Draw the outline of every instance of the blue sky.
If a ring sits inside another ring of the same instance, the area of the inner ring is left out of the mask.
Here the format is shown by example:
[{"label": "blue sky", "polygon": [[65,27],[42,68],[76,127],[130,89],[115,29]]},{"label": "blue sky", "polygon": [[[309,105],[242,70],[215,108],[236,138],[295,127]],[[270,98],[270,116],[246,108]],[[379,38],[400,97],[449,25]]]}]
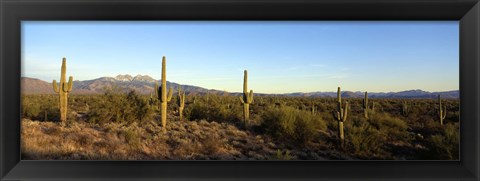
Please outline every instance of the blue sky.
[{"label": "blue sky", "polygon": [[232,21],[228,22],[216,21],[164,21],[126,22],[78,21],[74,22],[52,21],[22,21],[22,76],[37,78],[50,82],[60,77],[61,57],[67,57],[67,75],[73,75],[75,80],[87,80],[105,76],[115,76],[119,74],[148,75],[160,80],[161,68],[161,56],[167,56],[167,80],[182,84],[195,85],[207,88],[237,92],[242,92],[243,70],[247,69],[249,73],[249,89],[262,93],[310,92],[319,91],[336,91],[336,87],[341,86],[343,90],[381,92],[420,89],[428,91],[459,90],[459,28],[458,21],[390,21],[302,21],[278,21],[274,22],[262,21]]}]

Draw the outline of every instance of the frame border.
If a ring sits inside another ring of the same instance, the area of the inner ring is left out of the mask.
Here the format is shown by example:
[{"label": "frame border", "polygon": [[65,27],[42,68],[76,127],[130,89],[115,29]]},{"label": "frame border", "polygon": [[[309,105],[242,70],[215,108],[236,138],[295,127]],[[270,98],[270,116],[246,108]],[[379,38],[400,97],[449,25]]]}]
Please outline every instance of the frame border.
[{"label": "frame border", "polygon": [[[181,180],[465,180],[480,180],[479,118],[480,90],[479,78],[480,64],[480,3],[476,0],[316,0],[161,0],[42,0],[0,0],[0,180],[41,180],[50,179],[97,180],[101,179],[132,180],[168,179]],[[22,20],[272,20],[276,21],[281,20],[458,20],[460,28],[460,93],[461,139],[460,161],[90,161],[32,161],[20,160],[20,67],[21,59],[20,25]]]}]

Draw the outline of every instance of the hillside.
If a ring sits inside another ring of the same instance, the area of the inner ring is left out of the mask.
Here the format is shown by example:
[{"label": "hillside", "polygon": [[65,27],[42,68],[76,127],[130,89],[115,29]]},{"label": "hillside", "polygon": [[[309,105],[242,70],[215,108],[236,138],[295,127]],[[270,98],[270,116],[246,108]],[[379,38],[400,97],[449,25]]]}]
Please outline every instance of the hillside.
[{"label": "hillside", "polygon": [[[160,85],[160,80],[156,80],[149,76],[147,75],[141,75],[133,76],[127,74],[114,77],[103,77],[91,80],[75,81],[73,87],[72,94],[102,94],[105,88],[110,87],[114,85],[125,90],[135,90],[137,93],[147,95],[153,92],[155,83],[157,81]],[[398,92],[369,92],[369,98],[436,98],[437,95],[441,95],[444,98],[459,98],[460,94],[458,90],[439,92],[430,92],[417,89],[415,90],[409,90]],[[22,77],[21,79],[22,93],[27,94],[54,94],[51,83],[34,78]],[[202,95],[207,93],[214,94],[223,94],[224,91],[203,88],[198,86],[188,85],[181,85],[183,90],[188,94],[198,94]],[[312,97],[336,97],[337,92],[309,92],[307,93],[299,92],[294,93],[280,94],[274,94],[278,96]],[[364,92],[343,91],[342,97],[347,98],[361,98],[364,96]],[[172,87],[175,92],[180,84],[167,81],[167,87]],[[260,96],[269,94],[256,93],[256,95]],[[232,95],[240,95],[240,93],[229,93]]]}]

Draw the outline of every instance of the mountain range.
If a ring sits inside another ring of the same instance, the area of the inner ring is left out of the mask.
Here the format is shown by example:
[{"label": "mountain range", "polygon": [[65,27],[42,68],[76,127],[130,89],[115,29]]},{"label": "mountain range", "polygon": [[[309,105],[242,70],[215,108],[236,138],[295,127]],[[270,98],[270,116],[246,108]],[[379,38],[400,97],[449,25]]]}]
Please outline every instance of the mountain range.
[{"label": "mountain range", "polygon": [[[138,93],[143,94],[150,94],[154,89],[155,81],[160,84],[160,80],[156,80],[147,75],[139,75],[133,76],[126,74],[124,75],[118,75],[115,77],[103,77],[95,79],[80,81],[74,81],[73,85],[72,94],[100,94],[104,92],[105,88],[110,87],[114,85],[125,90],[134,90]],[[430,92],[417,89],[397,92],[369,92],[369,98],[436,98],[437,95],[441,95],[444,98],[459,98],[459,91],[457,90],[441,92]],[[21,80],[21,88],[22,94],[54,94],[54,93],[51,83],[36,78],[22,77]],[[279,96],[315,97],[337,97],[337,92],[310,92],[306,93],[302,92],[294,92],[296,93],[276,94],[273,95]],[[203,88],[198,86],[188,85],[181,85],[183,90],[188,94],[206,94],[207,92],[213,94],[224,94],[224,91]],[[364,96],[364,92],[356,91],[357,92],[347,91],[342,91],[342,97],[349,98],[361,98]],[[167,81],[167,87],[172,87],[175,92],[180,84]],[[235,93],[227,93],[234,95],[241,95],[237,92]],[[262,94],[257,93],[256,95],[271,95],[273,94]]]}]

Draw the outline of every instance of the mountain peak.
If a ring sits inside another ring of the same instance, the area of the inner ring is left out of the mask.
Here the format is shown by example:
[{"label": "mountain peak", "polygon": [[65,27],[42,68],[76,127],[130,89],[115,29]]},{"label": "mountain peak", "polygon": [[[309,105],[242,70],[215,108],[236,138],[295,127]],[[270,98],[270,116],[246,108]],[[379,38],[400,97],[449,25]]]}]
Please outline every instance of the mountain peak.
[{"label": "mountain peak", "polygon": [[133,79],[133,77],[131,75],[127,74],[124,75],[120,74],[116,76],[115,79],[121,81],[132,81]]},{"label": "mountain peak", "polygon": [[139,74],[135,76],[132,80],[144,82],[156,82],[156,80],[151,77],[147,75],[141,75]]}]

